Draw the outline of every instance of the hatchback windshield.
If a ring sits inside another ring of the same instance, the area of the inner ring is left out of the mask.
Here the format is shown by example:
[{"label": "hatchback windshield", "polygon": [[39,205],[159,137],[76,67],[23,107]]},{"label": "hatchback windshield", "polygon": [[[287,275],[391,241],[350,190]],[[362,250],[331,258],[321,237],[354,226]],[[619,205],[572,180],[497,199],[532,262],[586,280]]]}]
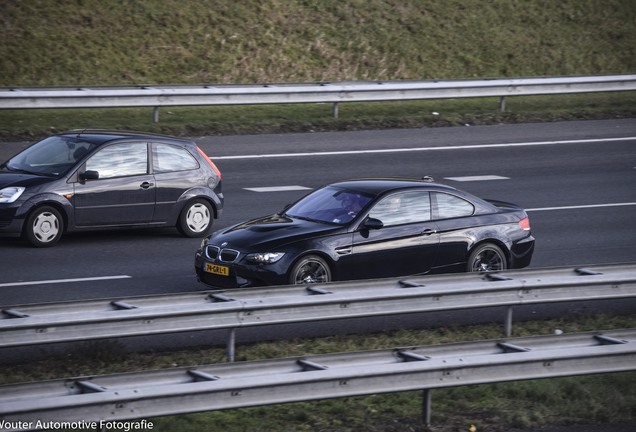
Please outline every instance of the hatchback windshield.
[{"label": "hatchback windshield", "polygon": [[40,175],[57,176],[66,172],[88,153],[93,150],[96,146],[95,144],[68,137],[58,136],[52,136],[41,141],[26,149],[6,162],[2,167],[8,170]]},{"label": "hatchback windshield", "polygon": [[295,204],[287,210],[286,215],[294,217],[329,223],[342,224],[347,223],[357,216],[360,211],[365,208],[372,198],[371,196],[355,191],[330,186],[318,190],[310,194]]}]

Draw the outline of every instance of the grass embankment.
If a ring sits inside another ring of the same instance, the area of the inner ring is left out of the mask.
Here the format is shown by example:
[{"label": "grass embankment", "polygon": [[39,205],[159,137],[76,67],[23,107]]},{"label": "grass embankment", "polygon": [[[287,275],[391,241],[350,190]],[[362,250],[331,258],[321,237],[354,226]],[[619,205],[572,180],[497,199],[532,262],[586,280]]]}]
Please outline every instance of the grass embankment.
[{"label": "grass embankment", "polygon": [[[373,81],[634,73],[636,66],[636,13],[632,0],[564,0],[560,2],[495,0],[452,0],[448,1],[386,0],[264,2],[253,0],[230,2],[183,0],[121,2],[97,0],[57,2],[29,0],[4,3],[0,32],[0,86],[74,86],[164,84],[217,84],[367,80]],[[492,99],[340,105],[340,119],[333,120],[330,105],[162,109],[158,125],[151,122],[151,109],[0,111],[0,137],[7,139],[38,136],[72,128],[114,128],[152,131],[178,135],[219,134],[436,126],[597,118],[634,117],[636,95],[610,95],[555,96],[536,98],[508,98],[508,113],[499,112],[498,101]]]},{"label": "grass embankment", "polygon": [[[433,392],[432,420],[434,431],[465,431],[472,424],[478,425],[478,430],[509,431],[513,428],[533,430],[547,424],[602,423],[632,421],[636,415],[636,372],[563,378],[439,389]],[[230,432],[270,432],[311,431],[349,432],[412,431],[421,430],[422,392],[401,393],[369,396],[175,416],[153,419],[155,430],[193,432],[204,430]],[[0,375],[0,383],[108,374],[121,372],[219,363],[224,362],[225,351],[221,348],[142,354],[127,354],[115,343],[87,344],[82,351],[70,354],[69,358],[4,367]],[[502,338],[502,325],[493,324],[458,328],[446,327],[421,330],[401,330],[388,333],[353,336],[343,336],[261,343],[237,347],[238,361],[292,357],[305,355],[426,345]],[[515,336],[528,336],[554,333],[557,328],[567,333],[635,327],[636,315],[618,317],[598,316],[579,316],[547,321],[519,323],[514,326]]]},{"label": "grass embankment", "polygon": [[562,0],[558,1],[466,0],[352,0],[348,1],[318,0],[267,1],[249,0],[237,2],[177,0],[123,2],[114,0],[81,0],[59,2],[24,0],[4,3],[0,30],[0,86],[104,85],[180,83],[243,83],[470,78],[633,73],[636,68],[636,10],[631,0]]}]

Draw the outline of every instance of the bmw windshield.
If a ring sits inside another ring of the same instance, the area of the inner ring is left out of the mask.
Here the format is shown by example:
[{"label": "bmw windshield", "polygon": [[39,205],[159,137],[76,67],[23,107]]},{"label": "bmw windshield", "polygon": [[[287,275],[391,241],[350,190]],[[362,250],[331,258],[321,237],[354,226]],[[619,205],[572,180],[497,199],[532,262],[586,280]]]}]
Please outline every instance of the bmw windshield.
[{"label": "bmw windshield", "polygon": [[287,210],[285,215],[292,217],[325,223],[329,223],[343,225],[349,222],[353,219],[369,204],[372,199],[370,195],[365,194],[355,191],[330,186],[318,190],[308,195],[296,203]]},{"label": "bmw windshield", "polygon": [[19,172],[23,173],[56,177],[65,173],[79,161],[85,155],[94,149],[97,145],[74,138],[59,136],[52,136],[37,143],[21,152],[0,166],[1,169],[14,172]]}]

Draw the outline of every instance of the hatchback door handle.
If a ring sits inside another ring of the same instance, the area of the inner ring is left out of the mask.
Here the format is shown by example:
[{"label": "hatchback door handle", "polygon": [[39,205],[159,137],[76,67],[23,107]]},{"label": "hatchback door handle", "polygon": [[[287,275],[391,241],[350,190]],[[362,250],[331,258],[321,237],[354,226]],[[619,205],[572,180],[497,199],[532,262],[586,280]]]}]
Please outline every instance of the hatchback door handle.
[{"label": "hatchback door handle", "polygon": [[143,189],[147,189],[153,186],[155,184],[148,182],[144,182],[139,186]]}]

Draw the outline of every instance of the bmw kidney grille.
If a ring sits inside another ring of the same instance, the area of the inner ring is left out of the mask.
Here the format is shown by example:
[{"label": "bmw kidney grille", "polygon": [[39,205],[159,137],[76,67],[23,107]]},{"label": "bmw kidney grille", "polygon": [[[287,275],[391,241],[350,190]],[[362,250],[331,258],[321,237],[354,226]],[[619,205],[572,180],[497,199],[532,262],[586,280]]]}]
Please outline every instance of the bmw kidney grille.
[{"label": "bmw kidney grille", "polygon": [[216,246],[212,246],[208,245],[205,251],[207,258],[211,260],[230,263],[236,261],[240,255],[239,251],[231,249],[225,248],[222,249]]}]

